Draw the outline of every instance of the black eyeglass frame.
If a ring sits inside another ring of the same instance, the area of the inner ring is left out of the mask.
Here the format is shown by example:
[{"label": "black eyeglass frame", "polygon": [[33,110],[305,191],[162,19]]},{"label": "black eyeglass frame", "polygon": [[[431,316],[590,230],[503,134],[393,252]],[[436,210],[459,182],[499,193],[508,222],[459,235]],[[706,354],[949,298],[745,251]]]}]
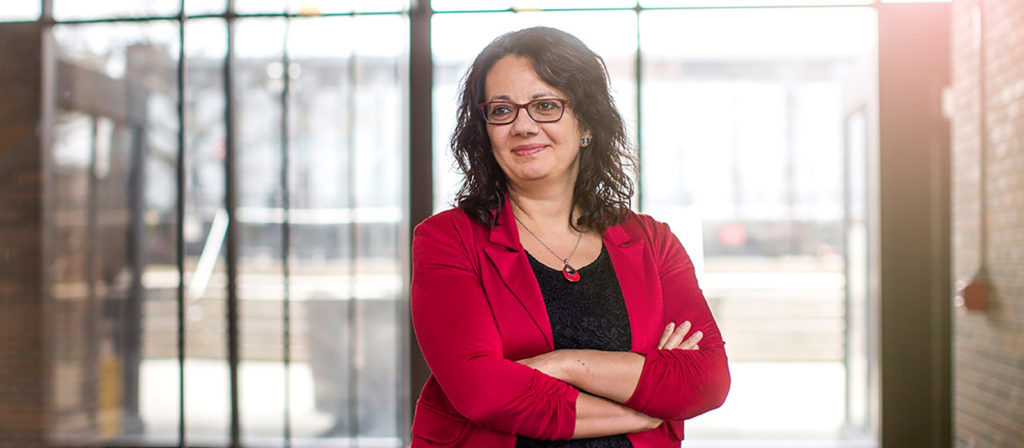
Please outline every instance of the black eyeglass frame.
[{"label": "black eyeglass frame", "polygon": [[[566,108],[570,103],[570,100],[559,98],[539,98],[529,102],[521,104],[505,100],[498,100],[486,102],[477,105],[476,108],[480,110],[484,119],[488,124],[495,125],[507,125],[515,122],[518,117],[520,109],[526,109],[528,116],[537,123],[551,123],[558,122],[564,115]],[[546,120],[540,120],[533,116],[529,108],[530,105],[544,101],[557,101],[561,106],[561,112],[557,118]],[[488,119],[486,108],[496,104],[501,104],[513,106],[516,110],[511,119],[506,122],[494,122]]]}]

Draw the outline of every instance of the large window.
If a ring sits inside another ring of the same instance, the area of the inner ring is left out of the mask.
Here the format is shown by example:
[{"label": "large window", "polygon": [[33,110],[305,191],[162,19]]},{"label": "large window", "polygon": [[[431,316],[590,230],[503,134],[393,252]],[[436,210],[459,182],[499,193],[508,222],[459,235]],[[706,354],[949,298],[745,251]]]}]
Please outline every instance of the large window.
[{"label": "large window", "polygon": [[52,402],[55,413],[47,437],[65,446],[102,441],[104,445],[297,446],[401,446],[402,373],[404,222],[408,23],[405,2],[363,2],[365,7],[337,7],[340,2],[238,1],[234,15],[225,14],[224,2],[186,2],[186,11],[196,17],[177,18],[181,1],[53,3],[52,62],[55,68],[53,144],[48,150],[52,166],[48,174],[48,290],[54,304],[49,320],[54,350]]},{"label": "large window", "polygon": [[52,399],[54,414],[49,435],[61,443],[144,434],[158,438],[171,438],[178,430],[178,369],[175,337],[176,245],[176,166],[179,160],[177,104],[178,24],[166,20],[143,23],[57,25],[51,31],[55,44],[56,100],[49,158],[46,221],[48,294],[53,309],[48,321],[54,354]]},{"label": "large window", "polygon": [[[693,437],[791,438],[796,439],[868,438],[865,409],[847,413],[847,381],[866,382],[867,368],[849,366],[848,315],[845,272],[847,256],[843,119],[848,110],[870,100],[858,89],[850,88],[854,78],[874,55],[874,12],[867,8],[803,9],[783,10],[696,10],[643,12],[640,16],[642,61],[642,210],[670,224],[691,254],[699,254],[698,275],[726,339],[734,385],[724,408],[695,419],[688,433]],[[863,320],[855,333],[863,336]]]},{"label": "large window", "polygon": [[[448,143],[454,124],[458,84],[476,53],[498,35],[528,26],[547,25],[574,33],[605,59],[611,73],[614,98],[627,123],[641,163],[634,208],[669,223],[694,260],[702,287],[724,333],[734,381],[724,408],[694,419],[686,428],[689,444],[727,440],[844,441],[855,446],[873,446],[872,364],[864,221],[866,136],[874,86],[868,79],[875,53],[875,9],[859,6],[871,2],[811,1],[682,1],[600,2],[582,7],[579,2],[468,2],[435,0],[432,38],[434,65],[434,211],[450,208],[460,177],[453,164]],[[846,122],[854,112],[861,111],[859,128]]]},{"label": "large window", "polygon": [[[723,330],[733,374],[733,388],[724,407],[687,424],[687,444],[729,446],[737,439],[875,446],[877,413],[871,275],[866,266],[874,206],[868,197],[874,131],[876,0],[489,1],[461,0],[406,1],[256,0],[39,0],[3,8],[0,21],[40,21],[50,41],[47,132],[53,142],[45,148],[46,300],[52,412],[46,435],[60,445],[154,446],[400,446],[408,437],[410,345],[407,304],[410,179],[426,173],[434,188],[428,209],[450,208],[459,179],[448,150],[460,81],[472,59],[493,37],[528,26],[548,25],[574,33],[606,60],[615,98],[640,157],[634,208],[670,224],[694,260],[703,290]],[[425,91],[409,82],[415,58],[416,20],[428,17],[433,84]],[[411,166],[410,131],[425,122],[431,131],[430,166]],[[431,114],[410,114],[411,103],[430,97]]]}]

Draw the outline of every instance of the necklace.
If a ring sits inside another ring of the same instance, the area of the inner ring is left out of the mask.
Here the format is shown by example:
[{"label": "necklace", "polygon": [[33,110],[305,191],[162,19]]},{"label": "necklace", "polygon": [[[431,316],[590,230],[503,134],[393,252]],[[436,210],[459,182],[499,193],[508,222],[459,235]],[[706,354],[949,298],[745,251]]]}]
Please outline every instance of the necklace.
[{"label": "necklace", "polygon": [[550,252],[564,262],[564,266],[562,270],[563,277],[570,282],[574,283],[580,281],[580,273],[570,265],[569,260],[576,253],[581,241],[583,232],[579,232],[575,246],[569,256],[565,258],[562,257],[552,249],[517,216],[513,214],[514,218],[539,242]]}]

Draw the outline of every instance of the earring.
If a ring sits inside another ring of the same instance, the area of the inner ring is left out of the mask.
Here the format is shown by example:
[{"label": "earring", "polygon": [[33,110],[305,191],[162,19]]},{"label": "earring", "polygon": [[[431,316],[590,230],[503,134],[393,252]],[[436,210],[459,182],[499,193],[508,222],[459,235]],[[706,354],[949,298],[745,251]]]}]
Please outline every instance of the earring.
[{"label": "earring", "polygon": [[587,147],[591,143],[592,139],[591,137],[587,136],[581,138],[580,142],[580,146],[583,147]]}]

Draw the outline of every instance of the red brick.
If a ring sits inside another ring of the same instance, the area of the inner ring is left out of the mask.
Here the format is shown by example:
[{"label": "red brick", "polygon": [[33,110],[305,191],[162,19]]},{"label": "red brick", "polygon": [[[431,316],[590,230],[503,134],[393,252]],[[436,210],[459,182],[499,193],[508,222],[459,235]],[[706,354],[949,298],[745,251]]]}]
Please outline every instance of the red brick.
[{"label": "red brick", "polygon": [[[954,442],[957,447],[1017,447],[1024,436],[1024,340],[1024,178],[1024,125],[1021,121],[1024,102],[1024,5],[1018,0],[984,0],[985,42],[985,131],[979,129],[981,107],[979,55],[974,36],[974,10],[979,0],[953,0],[952,80],[956,99],[952,123],[952,198],[953,278],[970,278],[980,265],[982,231],[987,239],[987,249],[984,255],[988,268],[990,291],[988,311],[981,313],[969,313],[959,309],[955,314],[953,342]],[[981,180],[979,161],[985,158],[986,177]],[[981,218],[981,193],[985,194],[985,222]],[[983,134],[986,146],[984,158],[981,153]]]}]

